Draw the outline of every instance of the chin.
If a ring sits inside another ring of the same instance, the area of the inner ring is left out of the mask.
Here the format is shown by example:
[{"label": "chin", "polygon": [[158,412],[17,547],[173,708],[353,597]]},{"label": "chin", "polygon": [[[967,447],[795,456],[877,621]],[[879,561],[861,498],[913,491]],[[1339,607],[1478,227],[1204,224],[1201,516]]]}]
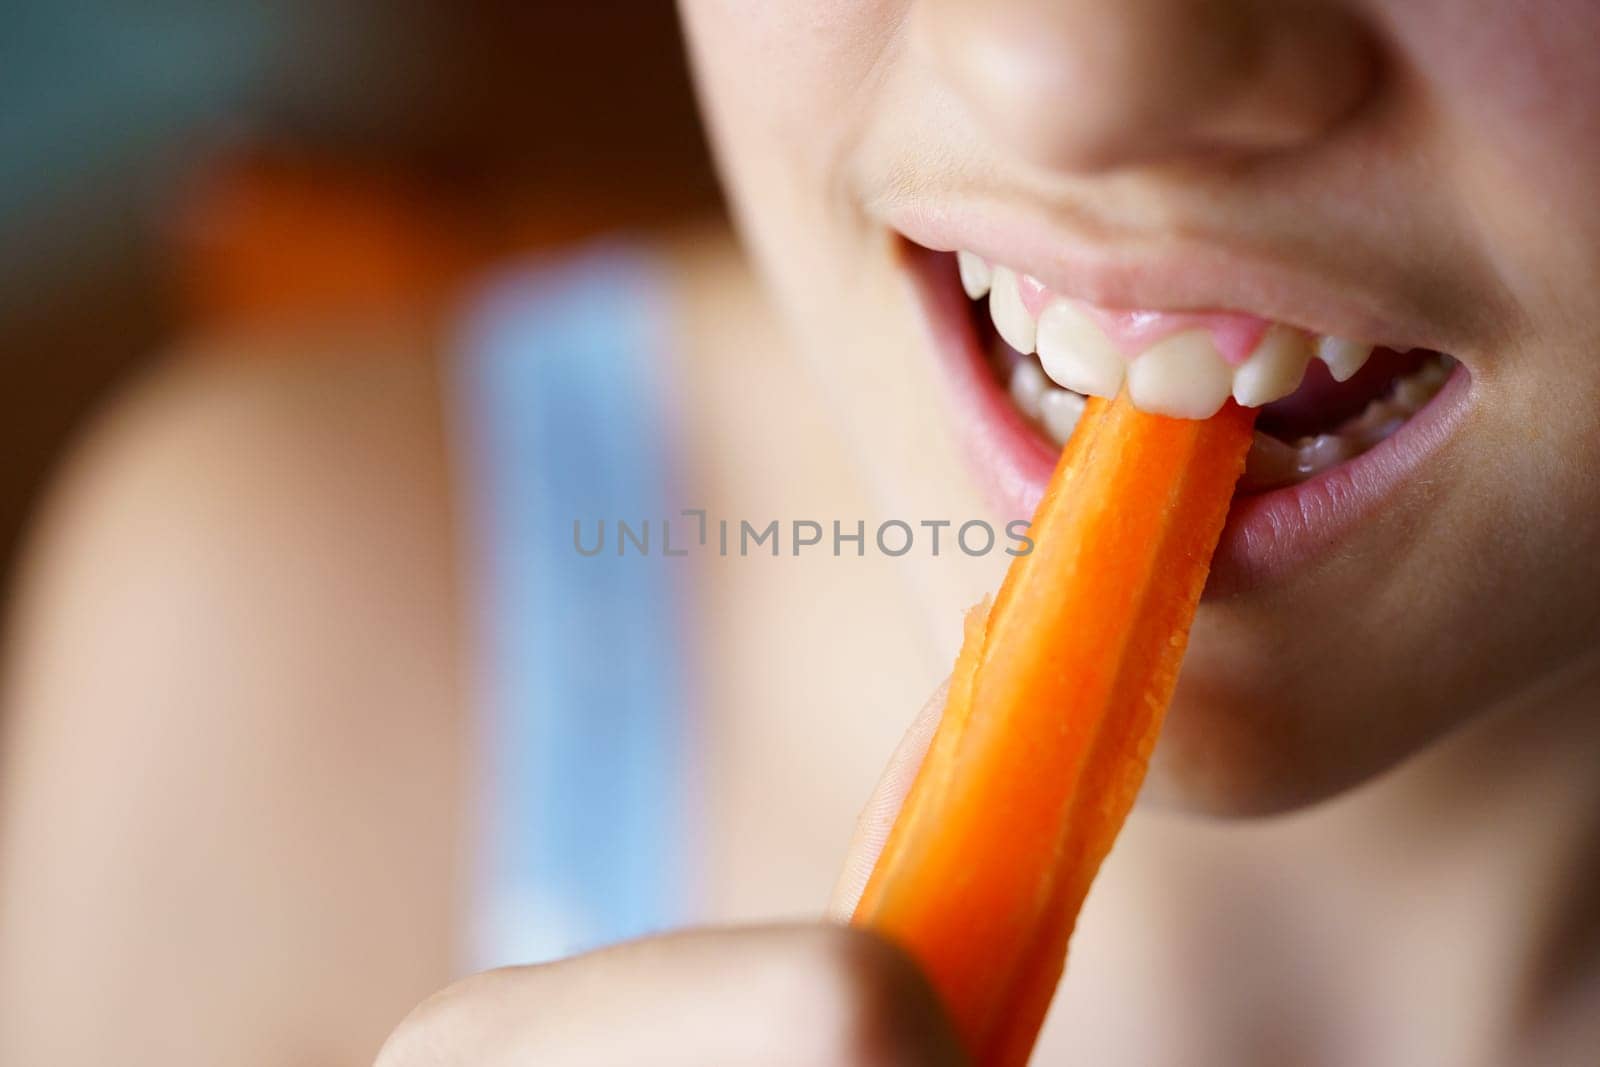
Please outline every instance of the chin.
[{"label": "chin", "polygon": [[1161,808],[1222,817],[1257,817],[1286,813],[1310,807],[1355,787],[1376,771],[1331,765],[1326,750],[1309,742],[1281,722],[1285,715],[1300,710],[1286,708],[1279,702],[1270,707],[1248,705],[1224,692],[1195,697],[1185,693],[1169,710],[1166,725],[1150,769],[1142,800]]},{"label": "chin", "polygon": [[1377,656],[1365,642],[1334,633],[1324,642],[1308,641],[1305,629],[1235,605],[1229,608],[1203,607],[1149,773],[1144,797],[1157,806],[1218,816],[1245,817],[1287,813],[1313,806],[1357,789],[1433,747],[1471,716],[1466,698],[1449,699],[1447,686],[1420,679],[1403,661],[1409,641],[1399,636],[1394,657]]}]

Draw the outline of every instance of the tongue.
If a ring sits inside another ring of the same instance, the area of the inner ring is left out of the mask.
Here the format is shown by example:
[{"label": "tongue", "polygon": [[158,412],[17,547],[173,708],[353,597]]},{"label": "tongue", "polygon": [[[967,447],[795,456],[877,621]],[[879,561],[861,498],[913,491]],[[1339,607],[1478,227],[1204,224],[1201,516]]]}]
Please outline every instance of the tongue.
[{"label": "tongue", "polygon": [[1334,380],[1321,360],[1313,360],[1308,367],[1301,384],[1295,392],[1262,408],[1257,427],[1264,432],[1288,441],[1334,430],[1342,423],[1360,414],[1372,400],[1384,395],[1395,380],[1417,370],[1427,358],[1427,352],[1416,350],[1403,354],[1387,348],[1379,348],[1352,378],[1342,383]]}]

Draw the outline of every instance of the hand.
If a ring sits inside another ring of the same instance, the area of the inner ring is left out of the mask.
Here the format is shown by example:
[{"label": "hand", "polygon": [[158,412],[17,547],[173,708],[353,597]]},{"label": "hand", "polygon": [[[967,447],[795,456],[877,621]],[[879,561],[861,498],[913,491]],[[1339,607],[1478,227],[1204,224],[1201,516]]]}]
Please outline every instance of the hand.
[{"label": "hand", "polygon": [[926,981],[900,952],[867,933],[835,924],[687,932],[639,941],[553,964],[491,971],[455,984],[422,1004],[393,1032],[375,1067],[555,1067],[644,1065],[702,1067],[793,1065],[800,1067],[929,1067],[963,1062]]},{"label": "hand", "polygon": [[[634,942],[561,962],[493,971],[464,980],[429,999],[409,1015],[384,1046],[374,1067],[560,1067],[629,1065],[851,1067],[931,1067],[965,1063],[933,992],[908,957],[870,933],[830,922],[808,925],[685,932]],[[848,915],[925,749],[943,699],[937,694],[899,749],[865,814],[830,910],[837,916]]]}]

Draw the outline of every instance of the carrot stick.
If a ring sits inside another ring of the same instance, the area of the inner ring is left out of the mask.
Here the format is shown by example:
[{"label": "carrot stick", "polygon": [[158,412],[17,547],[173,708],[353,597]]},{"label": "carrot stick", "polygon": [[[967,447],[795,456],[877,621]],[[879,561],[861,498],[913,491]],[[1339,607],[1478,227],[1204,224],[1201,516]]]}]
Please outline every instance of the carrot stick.
[{"label": "carrot stick", "polygon": [[1026,1062],[1064,965],[1068,938],[1090,883],[1134,802],[1173,689],[1191,624],[1252,434],[1255,413],[1231,403],[1208,421],[1178,420],[1139,412],[1124,394],[1113,402],[1091,399],[1032,521],[1033,551],[1015,559],[992,606],[972,609],[940,725],[852,918],[901,944],[921,964],[949,1012],[971,1058],[982,1067],[1008,1067]]}]

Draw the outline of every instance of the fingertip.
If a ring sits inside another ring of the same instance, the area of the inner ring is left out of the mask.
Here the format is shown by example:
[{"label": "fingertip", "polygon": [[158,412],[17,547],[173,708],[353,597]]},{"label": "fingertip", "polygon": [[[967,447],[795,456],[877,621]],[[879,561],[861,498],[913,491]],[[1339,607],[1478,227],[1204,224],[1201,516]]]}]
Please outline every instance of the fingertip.
[{"label": "fingertip", "polygon": [[846,857],[826,910],[827,917],[837,921],[849,920],[887,840],[897,816],[921,766],[938,725],[946,702],[949,684],[948,679],[940,685],[914,718],[895,750],[856,823]]}]

